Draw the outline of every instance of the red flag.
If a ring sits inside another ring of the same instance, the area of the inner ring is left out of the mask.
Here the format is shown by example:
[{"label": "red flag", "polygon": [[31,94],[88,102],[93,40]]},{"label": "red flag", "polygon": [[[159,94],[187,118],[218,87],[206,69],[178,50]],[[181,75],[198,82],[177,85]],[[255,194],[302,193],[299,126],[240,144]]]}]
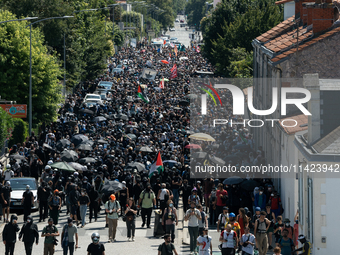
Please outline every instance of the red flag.
[{"label": "red flag", "polygon": [[177,54],[178,50],[176,44],[174,49],[176,57],[177,57]]},{"label": "red flag", "polygon": [[166,40],[164,40],[163,43],[164,46],[166,44]]},{"label": "red flag", "polygon": [[176,78],[177,76],[177,67],[175,63],[174,65],[171,69],[171,74],[169,78],[172,79]]},{"label": "red flag", "polygon": [[163,77],[160,81],[159,88],[164,89],[164,79]]}]

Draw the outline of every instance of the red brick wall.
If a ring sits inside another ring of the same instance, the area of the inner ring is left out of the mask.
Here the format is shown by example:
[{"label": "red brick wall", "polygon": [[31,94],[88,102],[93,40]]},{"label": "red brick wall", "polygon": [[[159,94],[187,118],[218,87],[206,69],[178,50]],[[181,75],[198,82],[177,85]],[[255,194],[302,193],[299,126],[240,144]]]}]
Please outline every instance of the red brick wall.
[{"label": "red brick wall", "polygon": [[307,8],[304,4],[302,7],[302,17],[303,25],[307,24]]},{"label": "red brick wall", "polygon": [[308,9],[307,7],[307,24],[308,26],[312,24],[313,22],[313,12],[314,8],[309,7]]},{"label": "red brick wall", "polygon": [[324,8],[314,7],[313,14],[313,32],[316,33],[320,32],[327,29],[331,27],[334,21],[334,7],[328,8]]}]

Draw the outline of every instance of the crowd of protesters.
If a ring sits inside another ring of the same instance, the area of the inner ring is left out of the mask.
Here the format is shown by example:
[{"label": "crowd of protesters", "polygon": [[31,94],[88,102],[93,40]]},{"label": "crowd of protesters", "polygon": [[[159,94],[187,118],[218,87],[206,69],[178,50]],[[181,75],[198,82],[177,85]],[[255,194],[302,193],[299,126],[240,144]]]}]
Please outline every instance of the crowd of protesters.
[{"label": "crowd of protesters", "polygon": [[[192,118],[193,111],[198,117],[200,108],[190,109],[189,96],[192,79],[199,77],[194,71],[214,71],[213,67],[200,54],[191,49],[181,52],[169,47],[160,52],[148,46],[140,44],[138,48],[124,48],[109,60],[107,72],[100,78],[80,84],[60,108],[57,122],[43,124],[38,135],[32,133],[24,143],[15,145],[10,150],[10,156],[19,155],[25,159],[12,157],[9,165],[2,167],[0,197],[4,222],[8,222],[4,231],[11,231],[12,242],[3,235],[6,246],[6,255],[14,251],[13,231],[18,232],[15,216],[9,221],[9,206],[11,202],[11,177],[33,177],[40,182],[37,194],[39,206],[39,222],[48,220],[48,225],[44,228],[42,236],[45,240],[44,254],[53,254],[56,236],[59,236],[58,221],[61,210],[69,216],[68,225],[61,230],[61,240],[65,255],[69,249],[71,255],[78,244],[77,226],[84,227],[93,220],[97,221],[100,211],[104,209],[109,235],[109,242],[115,242],[118,219],[123,216],[126,223],[128,241],[135,241],[136,216],[142,216],[142,227],[151,228],[151,217],[153,209],[160,209],[165,236],[165,245],[159,247],[159,254],[177,253],[173,245],[175,238],[175,229],[179,221],[178,213],[180,196],[183,202],[184,220],[189,222],[190,253],[211,254],[213,241],[208,235],[208,227],[216,226],[222,237],[214,243],[221,242],[222,254],[235,254],[235,250],[252,255],[255,249],[262,255],[274,246],[281,247],[283,255],[287,254],[297,247],[298,234],[288,219],[282,219],[283,210],[280,198],[270,179],[258,180],[259,184],[254,190],[243,189],[239,184],[225,185],[222,179],[207,178],[199,180],[190,177],[190,163],[189,134],[209,131],[211,127],[205,123],[212,117],[201,120],[201,124],[191,128]],[[215,136],[228,156],[242,153],[235,164],[260,164],[266,160],[262,147],[256,149],[248,129],[236,126],[224,126]],[[87,109],[83,103],[85,95],[95,92],[100,81],[109,81],[113,83],[112,88],[106,93],[107,101]],[[81,163],[82,168],[73,173],[53,167],[56,162],[71,161],[62,154],[66,151],[75,151],[76,158],[72,161]],[[26,227],[19,232],[27,242],[27,255],[32,249],[32,244],[39,241],[37,236],[28,234],[35,231],[35,226]],[[124,188],[111,193],[102,192],[106,180],[117,180]],[[149,173],[152,163],[156,161],[157,152],[160,152],[164,165],[163,171]],[[178,76],[165,83],[164,89],[159,88],[160,79],[169,77],[171,67],[176,64]],[[158,72],[154,80],[140,78],[144,67],[152,68]],[[231,104],[230,93],[221,98],[229,103],[222,113],[239,121],[230,111]],[[143,84],[149,103],[144,102],[137,97],[137,88]],[[22,202],[30,207],[34,202],[28,186]],[[218,143],[199,142],[202,150],[213,154],[211,146]],[[99,235],[95,233],[91,238],[97,246],[91,248],[103,251],[104,247],[98,246]],[[121,73],[111,73],[120,63],[125,70]],[[32,223],[32,218],[29,211],[24,216],[27,224]],[[248,149],[244,151],[233,148],[237,145],[245,145]],[[144,168],[131,167],[131,163],[140,163]],[[95,116],[103,116],[105,120],[93,121]],[[87,139],[79,140],[74,138],[83,134]],[[301,242],[309,244],[305,238],[300,237]],[[159,60],[167,60],[170,64],[165,64]],[[146,147],[151,151],[140,150]]]}]

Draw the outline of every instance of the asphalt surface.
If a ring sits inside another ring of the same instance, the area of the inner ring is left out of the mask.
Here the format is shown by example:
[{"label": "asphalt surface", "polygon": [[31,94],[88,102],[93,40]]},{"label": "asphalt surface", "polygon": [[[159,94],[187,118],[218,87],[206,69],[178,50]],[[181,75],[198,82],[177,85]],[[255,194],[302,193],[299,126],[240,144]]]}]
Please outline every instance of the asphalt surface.
[{"label": "asphalt surface", "polygon": [[[181,22],[176,22],[174,23],[175,27],[175,31],[167,31],[166,35],[167,34],[178,39],[179,42],[183,44],[187,47],[190,46],[190,41],[189,34],[192,33],[192,30],[185,30],[185,27],[180,27]],[[179,15],[178,14],[177,19],[181,20],[181,19],[185,20],[185,16],[181,15]]]}]

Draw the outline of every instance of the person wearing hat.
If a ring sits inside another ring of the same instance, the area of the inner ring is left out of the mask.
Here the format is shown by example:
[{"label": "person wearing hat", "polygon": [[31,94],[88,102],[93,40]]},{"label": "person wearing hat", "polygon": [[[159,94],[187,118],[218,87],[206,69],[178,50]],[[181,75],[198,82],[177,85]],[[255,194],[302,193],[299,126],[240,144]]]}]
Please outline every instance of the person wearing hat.
[{"label": "person wearing hat", "polygon": [[203,233],[197,238],[197,245],[199,248],[199,255],[212,255],[212,239],[209,235],[208,237],[208,227],[206,227],[203,229]]},{"label": "person wearing hat", "polygon": [[300,241],[302,245],[302,247],[294,250],[293,251],[292,253],[300,251],[302,251],[303,252],[297,255],[311,255],[312,253],[312,244],[308,241],[307,240],[305,236],[301,234],[301,235],[298,236],[298,241]]},{"label": "person wearing hat", "polygon": [[[11,198],[11,194],[12,190],[10,185],[10,181],[6,181],[4,187],[3,187],[1,192],[2,204],[3,215],[4,219],[3,218],[5,224],[6,221],[8,223],[10,207]],[[6,216],[7,214],[7,218]]]},{"label": "person wearing hat", "polygon": [[21,204],[23,205],[24,211],[24,222],[28,221],[27,220],[27,216],[31,214],[31,209],[34,204],[34,196],[31,190],[29,185],[26,185],[26,189],[24,193],[23,194]]},{"label": "person wearing hat", "polygon": [[45,237],[44,244],[44,255],[54,255],[55,237],[60,235],[59,234],[57,227],[53,224],[53,220],[54,219],[50,218],[48,220],[48,225],[44,227],[42,233],[41,237]]},{"label": "person wearing hat", "polygon": [[3,242],[5,246],[5,255],[13,255],[16,241],[16,233],[20,230],[18,226],[17,221],[18,218],[16,214],[12,214],[11,217],[10,222],[7,223],[4,228],[2,233],[3,241]]},{"label": "person wearing hat", "polygon": [[229,215],[228,210],[229,210],[227,206],[224,206],[223,209],[222,213],[218,216],[217,231],[218,232],[222,232],[224,229],[224,227],[227,222],[229,218]]},{"label": "person wearing hat", "polygon": [[37,225],[34,223],[33,222],[33,218],[31,215],[27,215],[27,220],[22,227],[20,232],[19,235],[19,241],[23,238],[24,245],[25,247],[26,255],[31,255],[32,253],[32,249],[34,242],[34,240],[38,246],[39,238],[39,234]]},{"label": "person wearing hat", "polygon": [[66,255],[67,255],[68,251],[70,251],[70,255],[73,255],[74,251],[74,248],[78,249],[78,233],[77,226],[73,224],[73,220],[70,216],[67,221],[67,224],[65,224],[62,231],[61,240],[62,244],[61,245],[63,249],[63,254]]},{"label": "person wearing hat", "polygon": [[10,168],[12,168],[10,164],[7,164],[5,171],[3,173],[5,182],[6,181],[10,181],[10,179],[14,177],[14,171]]},{"label": "person wearing hat", "polygon": [[265,211],[261,211],[260,214],[260,218],[255,221],[254,232],[256,235],[257,244],[259,252],[259,255],[266,255],[268,248],[268,241],[267,232],[270,226],[271,222],[266,218],[265,218],[267,213]]},{"label": "person wearing hat", "polygon": [[254,247],[256,243],[256,239],[254,235],[251,232],[250,234],[250,229],[247,225],[244,229],[244,233],[241,237],[240,239],[240,243],[242,247],[242,255],[254,254]]},{"label": "person wearing hat", "polygon": [[264,188],[261,186],[259,189],[259,193],[256,194],[254,198],[254,203],[255,207],[260,207],[262,211],[263,209],[265,212],[266,208],[266,199],[267,199],[265,194],[264,193]]},{"label": "person wearing hat", "polygon": [[178,255],[178,254],[173,243],[171,243],[171,238],[170,234],[165,234],[162,238],[164,239],[164,243],[160,244],[158,248],[158,255],[168,255],[173,254]]},{"label": "person wearing hat", "polygon": [[61,200],[58,194],[59,192],[60,191],[56,189],[53,191],[53,195],[52,195],[49,200],[50,216],[53,220],[55,225],[59,224],[58,223],[59,215],[59,211],[61,207]]},{"label": "person wearing hat", "polygon": [[195,186],[191,191],[191,195],[189,196],[188,201],[189,207],[191,204],[191,202],[195,202],[195,205],[199,205],[200,203],[200,199],[198,195],[197,194],[197,189]]},{"label": "person wearing hat", "polygon": [[108,221],[109,235],[109,242],[113,242],[115,241],[118,219],[119,218],[118,214],[121,210],[121,208],[120,203],[116,200],[116,196],[113,194],[111,194],[110,197],[109,202],[108,200],[105,204],[105,210],[107,214]]}]

